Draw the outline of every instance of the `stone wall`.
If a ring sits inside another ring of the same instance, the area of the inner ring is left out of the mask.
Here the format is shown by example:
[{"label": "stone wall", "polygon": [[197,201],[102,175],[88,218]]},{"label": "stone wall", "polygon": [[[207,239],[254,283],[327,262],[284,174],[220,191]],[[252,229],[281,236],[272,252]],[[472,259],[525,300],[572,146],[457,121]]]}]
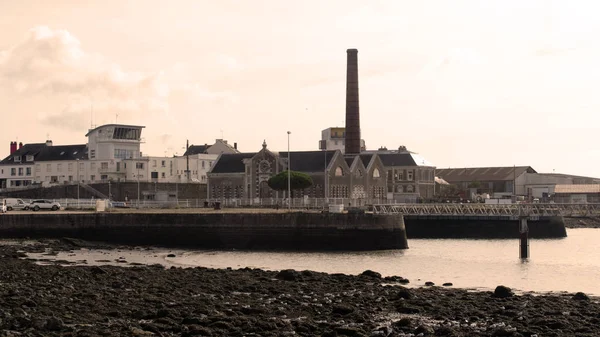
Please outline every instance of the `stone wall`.
[{"label": "stone wall", "polygon": [[86,240],[135,245],[151,245],[177,247],[244,249],[317,250],[370,250],[403,249],[408,248],[403,218],[397,215],[349,214],[296,213],[214,213],[204,214],[182,213],[42,213],[32,214],[16,213],[0,216],[0,238],[49,238],[72,237]]},{"label": "stone wall", "polygon": [[[507,220],[500,218],[477,219],[465,217],[433,216],[426,217],[422,216],[404,216],[406,229],[408,238],[475,238],[498,239],[519,238],[519,222]],[[528,221],[529,235],[530,238],[562,238],[567,236],[565,225],[562,217],[554,217],[533,221]]]}]

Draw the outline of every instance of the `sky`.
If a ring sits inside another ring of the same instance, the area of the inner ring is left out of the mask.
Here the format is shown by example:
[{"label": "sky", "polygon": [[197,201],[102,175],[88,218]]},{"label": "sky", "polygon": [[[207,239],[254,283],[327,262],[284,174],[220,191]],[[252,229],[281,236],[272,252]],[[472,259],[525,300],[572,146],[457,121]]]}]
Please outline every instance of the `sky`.
[{"label": "sky", "polygon": [[232,1],[80,0],[16,1],[0,0],[0,158],[8,155],[10,141],[33,143],[51,139],[56,144],[84,144],[89,127],[110,123],[144,125],[142,153],[157,156],[183,154],[187,139],[192,144],[213,143],[219,137],[237,143],[241,152],[258,152],[264,139],[272,151],[286,151],[289,131],[291,150],[317,150],[322,129],[345,124],[346,49],[358,48],[361,131],[368,149],[407,147],[441,168],[528,165],[539,171],[600,177],[600,152],[595,132],[600,128],[600,65],[600,22],[596,18],[600,4],[594,1],[508,0],[400,1],[311,0],[301,1],[273,0]]}]

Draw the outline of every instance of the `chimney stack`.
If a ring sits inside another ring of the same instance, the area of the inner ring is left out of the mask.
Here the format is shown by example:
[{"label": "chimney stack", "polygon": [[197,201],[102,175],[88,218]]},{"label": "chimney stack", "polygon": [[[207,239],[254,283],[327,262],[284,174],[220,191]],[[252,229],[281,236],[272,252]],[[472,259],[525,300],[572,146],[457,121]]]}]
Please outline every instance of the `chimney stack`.
[{"label": "chimney stack", "polygon": [[47,140],[46,142],[46,146],[52,146],[53,144],[52,140]]},{"label": "chimney stack", "polygon": [[234,149],[237,150],[237,142],[234,142]]},{"label": "chimney stack", "polygon": [[17,142],[15,141],[11,141],[10,146],[10,153],[11,155],[15,152],[17,151]]},{"label": "chimney stack", "polygon": [[21,142],[19,142],[19,150],[23,147],[23,143]]},{"label": "chimney stack", "polygon": [[346,103],[345,138],[345,155],[355,155],[360,153],[360,126],[359,103],[358,78],[357,49],[347,49],[347,70]]}]

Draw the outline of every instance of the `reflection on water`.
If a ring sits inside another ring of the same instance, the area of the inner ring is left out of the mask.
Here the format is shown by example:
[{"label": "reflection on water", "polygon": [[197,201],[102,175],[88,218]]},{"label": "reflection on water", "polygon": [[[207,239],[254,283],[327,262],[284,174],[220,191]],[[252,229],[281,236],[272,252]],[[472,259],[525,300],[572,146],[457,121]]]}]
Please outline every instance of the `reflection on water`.
[{"label": "reflection on water", "polygon": [[[246,267],[274,270],[286,269],[311,270],[334,273],[358,274],[369,268],[385,276],[398,275],[409,279],[412,285],[421,286],[428,280],[440,285],[445,282],[452,282],[455,287],[483,289],[491,289],[501,284],[523,291],[581,291],[600,296],[600,254],[596,249],[596,242],[600,242],[600,229],[573,229],[568,231],[568,237],[563,239],[530,240],[530,258],[524,261],[519,258],[519,240],[415,239],[409,240],[410,249],[368,252],[266,252],[244,251],[193,251],[157,249],[149,250],[114,251],[79,251],[74,254],[60,254],[51,258],[75,261],[85,259],[90,263],[99,260],[114,261],[123,256],[128,262],[147,263],[162,263],[167,265],[241,268]],[[167,257],[171,252],[176,257]]]}]

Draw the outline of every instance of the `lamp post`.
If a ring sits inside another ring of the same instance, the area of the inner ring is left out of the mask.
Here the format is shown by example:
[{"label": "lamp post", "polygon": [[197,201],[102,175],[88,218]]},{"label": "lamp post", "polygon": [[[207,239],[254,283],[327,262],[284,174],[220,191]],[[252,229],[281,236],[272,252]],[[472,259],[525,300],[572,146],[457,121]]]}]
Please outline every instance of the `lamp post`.
[{"label": "lamp post", "polygon": [[80,179],[81,181],[79,174],[79,158],[76,159],[77,171],[77,201],[78,199],[77,205],[78,210],[80,207]]},{"label": "lamp post", "polygon": [[137,177],[137,207],[139,210],[140,194],[140,186],[139,175],[140,163],[136,161]]},{"label": "lamp post", "polygon": [[291,131],[287,131],[288,139],[288,210],[291,210],[291,170],[290,151],[290,137]]}]

